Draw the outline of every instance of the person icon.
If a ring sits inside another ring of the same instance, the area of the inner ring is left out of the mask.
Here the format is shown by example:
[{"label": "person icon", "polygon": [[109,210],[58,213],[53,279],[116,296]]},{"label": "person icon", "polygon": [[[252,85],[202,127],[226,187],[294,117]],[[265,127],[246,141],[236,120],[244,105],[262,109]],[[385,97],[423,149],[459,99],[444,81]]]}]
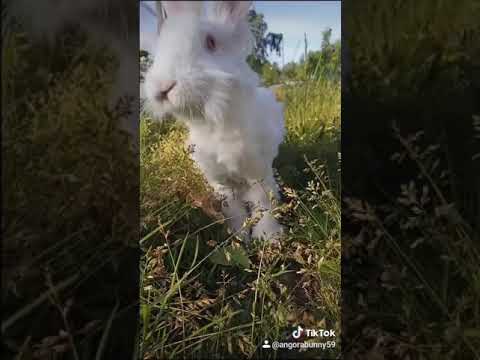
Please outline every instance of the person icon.
[{"label": "person icon", "polygon": [[270,345],[268,340],[264,340],[264,345],[263,343],[262,348],[271,348],[271,345]]}]

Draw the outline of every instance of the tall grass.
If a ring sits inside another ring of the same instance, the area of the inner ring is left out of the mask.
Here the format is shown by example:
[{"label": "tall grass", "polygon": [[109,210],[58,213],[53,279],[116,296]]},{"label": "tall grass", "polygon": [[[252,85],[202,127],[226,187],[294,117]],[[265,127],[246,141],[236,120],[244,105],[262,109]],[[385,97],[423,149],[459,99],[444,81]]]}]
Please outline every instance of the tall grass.
[{"label": "tall grass", "polygon": [[[479,191],[478,165],[474,160],[479,148],[472,134],[472,118],[479,112],[474,99],[478,94],[478,82],[474,72],[478,67],[479,3],[462,1],[454,3],[434,0],[421,2],[409,1],[389,1],[351,2],[342,9],[345,29],[354,35],[346,39],[352,57],[351,90],[344,99],[352,118],[344,130],[350,164],[364,161],[350,177],[344,179],[345,192],[349,191],[356,198],[347,200],[343,225],[351,234],[344,233],[343,242],[344,259],[343,278],[346,293],[344,305],[345,337],[351,341],[346,357],[366,353],[372,358],[465,359],[478,359],[479,297],[478,285]],[[358,12],[368,13],[368,18],[359,18]],[[354,149],[371,150],[362,154]],[[356,118],[365,120],[357,126]],[[398,128],[390,127],[394,119]]]},{"label": "tall grass", "polygon": [[[400,186],[398,195],[376,207],[359,199],[346,199],[346,216],[361,225],[360,232],[355,239],[345,238],[344,256],[347,261],[353,261],[354,256],[363,257],[366,251],[377,258],[378,264],[386,263],[379,275],[379,283],[383,290],[382,295],[369,294],[373,299],[366,300],[362,290],[358,288],[358,298],[348,299],[349,307],[355,302],[356,314],[348,314],[347,322],[357,323],[353,318],[369,316],[377,321],[363,325],[365,337],[369,341],[380,336],[385,340],[369,351],[384,356],[413,356],[426,359],[445,358],[480,358],[479,310],[480,298],[479,275],[480,252],[477,244],[478,234],[462,215],[457,204],[450,199],[448,173],[439,166],[442,156],[439,145],[432,145],[425,148],[419,145],[422,133],[406,136],[396,129],[396,137],[403,149],[392,156],[392,160],[402,165],[410,163],[417,167],[418,175],[409,182]],[[365,344],[352,342],[352,348],[362,352]],[[367,306],[375,302],[379,311],[373,315]],[[401,336],[397,336],[398,329],[402,329]]]},{"label": "tall grass", "polygon": [[[468,61],[478,61],[478,44],[475,30],[478,26],[478,16],[480,8],[477,2],[462,0],[454,3],[440,0],[425,1],[420,3],[413,0],[387,2],[380,1],[360,2],[352,1],[342,8],[345,30],[356,34],[346,38],[346,46],[356,51],[351,51],[354,78],[352,80],[354,88],[362,88],[362,96],[375,98],[385,102],[414,101],[427,89],[430,96],[454,92],[464,88],[469,76],[464,65]],[[358,16],[359,13],[369,13],[368,22]]]},{"label": "tall grass", "polygon": [[[114,288],[127,243],[136,242],[137,228],[130,227],[132,211],[138,203],[136,188],[138,163],[134,155],[126,151],[129,145],[128,135],[118,129],[118,121],[125,113],[107,110],[106,104],[115,69],[110,53],[91,44],[80,32],[69,32],[54,51],[33,42],[17,27],[11,26],[2,39],[2,230],[2,304],[5,316],[2,320],[3,344],[20,359],[47,357],[63,358],[71,354],[100,359],[104,356],[102,344],[113,339],[111,323],[124,308],[112,312],[108,305],[116,296]],[[99,301],[92,305],[91,293]],[[98,342],[98,333],[104,337]]]}]

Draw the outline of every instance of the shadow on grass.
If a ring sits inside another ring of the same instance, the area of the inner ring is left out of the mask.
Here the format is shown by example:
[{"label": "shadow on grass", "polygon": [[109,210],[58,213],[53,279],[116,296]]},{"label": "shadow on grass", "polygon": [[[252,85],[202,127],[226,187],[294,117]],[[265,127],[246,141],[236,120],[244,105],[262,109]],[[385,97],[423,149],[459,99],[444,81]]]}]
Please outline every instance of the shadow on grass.
[{"label": "shadow on grass", "polygon": [[333,189],[339,189],[340,183],[339,161],[340,143],[332,138],[318,143],[304,144],[283,143],[280,147],[279,155],[274,162],[274,166],[277,170],[283,183],[287,186],[296,189],[302,189],[306,187],[309,180],[304,171],[308,166],[306,159],[311,160],[317,159],[324,165]]}]

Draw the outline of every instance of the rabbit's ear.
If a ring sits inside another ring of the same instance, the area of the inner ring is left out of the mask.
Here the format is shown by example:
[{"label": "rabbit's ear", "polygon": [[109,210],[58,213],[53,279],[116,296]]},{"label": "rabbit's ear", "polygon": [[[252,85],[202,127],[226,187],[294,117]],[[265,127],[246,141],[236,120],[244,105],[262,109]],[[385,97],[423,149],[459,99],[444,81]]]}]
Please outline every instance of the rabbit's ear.
[{"label": "rabbit's ear", "polygon": [[203,7],[203,1],[161,1],[161,5],[165,11],[167,17],[180,15],[187,13],[191,14],[200,15],[202,11]]},{"label": "rabbit's ear", "polygon": [[218,18],[220,20],[224,22],[230,22],[237,23],[241,21],[246,19],[247,16],[252,3],[252,1],[214,1],[214,8],[215,14]]}]

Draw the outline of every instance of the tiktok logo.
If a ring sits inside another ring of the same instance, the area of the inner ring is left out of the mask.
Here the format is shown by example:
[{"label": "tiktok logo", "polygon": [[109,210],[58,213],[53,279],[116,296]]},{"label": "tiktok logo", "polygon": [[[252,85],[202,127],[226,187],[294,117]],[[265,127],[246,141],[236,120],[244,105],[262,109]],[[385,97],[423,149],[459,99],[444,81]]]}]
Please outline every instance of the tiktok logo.
[{"label": "tiktok logo", "polygon": [[301,337],[304,330],[302,327],[298,326],[296,330],[293,331],[292,336],[296,339],[300,338]]}]

